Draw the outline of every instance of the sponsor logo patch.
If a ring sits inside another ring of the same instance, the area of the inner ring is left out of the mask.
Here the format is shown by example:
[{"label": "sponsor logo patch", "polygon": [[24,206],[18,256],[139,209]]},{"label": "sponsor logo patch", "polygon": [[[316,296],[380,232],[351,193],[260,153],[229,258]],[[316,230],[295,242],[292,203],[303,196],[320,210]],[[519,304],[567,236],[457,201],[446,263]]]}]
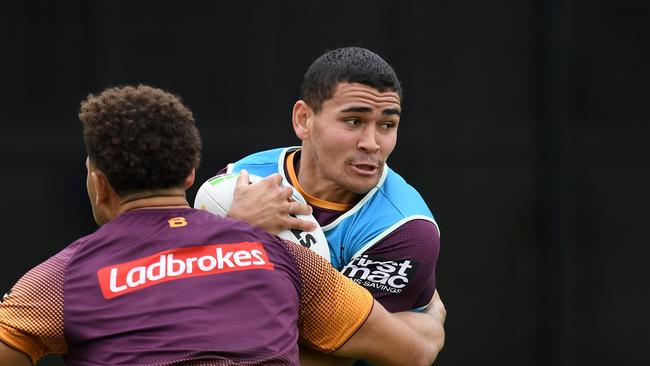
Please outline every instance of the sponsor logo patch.
[{"label": "sponsor logo patch", "polygon": [[100,288],[105,298],[109,299],[143,289],[151,286],[169,281],[187,278],[211,275],[243,270],[258,269],[274,270],[274,265],[269,260],[266,252],[262,244],[258,242],[241,242],[241,243],[198,246],[173,249],[157,253],[147,257],[124,263],[107,266],[97,271]]},{"label": "sponsor logo patch", "polygon": [[342,269],[343,274],[362,286],[370,290],[378,290],[386,292],[398,294],[402,292],[413,278],[419,266],[419,263],[409,260],[391,260],[379,257],[370,257],[364,254],[363,256],[355,258]]}]

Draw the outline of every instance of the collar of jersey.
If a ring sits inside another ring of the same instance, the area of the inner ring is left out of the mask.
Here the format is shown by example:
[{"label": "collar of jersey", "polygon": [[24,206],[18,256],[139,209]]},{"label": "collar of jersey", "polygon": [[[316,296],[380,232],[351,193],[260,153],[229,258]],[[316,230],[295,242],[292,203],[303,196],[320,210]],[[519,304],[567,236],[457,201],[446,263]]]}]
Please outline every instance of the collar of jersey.
[{"label": "collar of jersey", "polygon": [[323,200],[306,193],[300,184],[295,169],[294,161],[295,155],[301,150],[299,149],[290,153],[287,157],[286,162],[286,166],[289,180],[297,191],[301,194],[310,205],[331,210],[345,212],[354,206],[354,204],[344,204]]}]

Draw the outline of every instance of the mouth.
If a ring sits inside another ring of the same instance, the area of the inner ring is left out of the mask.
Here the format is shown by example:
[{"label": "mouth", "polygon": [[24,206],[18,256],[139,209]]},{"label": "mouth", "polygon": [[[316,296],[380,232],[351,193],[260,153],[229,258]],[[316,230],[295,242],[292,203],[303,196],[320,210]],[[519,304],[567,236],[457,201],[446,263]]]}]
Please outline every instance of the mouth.
[{"label": "mouth", "polygon": [[369,171],[373,171],[377,169],[377,167],[376,165],[368,164],[355,164],[354,166],[359,169]]},{"label": "mouth", "polygon": [[375,163],[371,162],[357,162],[359,163],[355,163],[351,164],[351,165],[356,172],[358,174],[366,176],[371,176],[375,174],[376,174],[379,169],[379,165]]}]

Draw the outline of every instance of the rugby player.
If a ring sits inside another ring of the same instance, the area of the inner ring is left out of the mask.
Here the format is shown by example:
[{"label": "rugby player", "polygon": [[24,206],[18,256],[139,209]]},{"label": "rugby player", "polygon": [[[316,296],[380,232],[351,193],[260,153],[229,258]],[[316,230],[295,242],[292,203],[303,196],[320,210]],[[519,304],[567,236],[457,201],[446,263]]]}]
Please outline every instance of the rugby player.
[{"label": "rugby player", "polygon": [[244,222],[189,208],[184,191],[193,183],[200,156],[201,140],[191,112],[174,95],[148,86],[109,88],[97,96],[90,95],[80,106],[87,156],[87,191],[98,230],[78,240],[25,274],[0,303],[0,365],[29,366],[48,354],[62,355],[69,365],[298,365],[298,343],[322,351],[345,357],[364,357],[380,364],[426,365],[433,361],[445,338],[440,328],[445,316],[444,305],[435,297],[429,312],[390,314],[361,287],[348,280],[317,255],[299,245],[288,242]]},{"label": "rugby player", "polygon": [[[349,47],[326,52],[308,68],[303,80],[300,99],[294,105],[292,115],[293,128],[302,146],[287,147],[255,153],[227,166],[222,172],[241,172],[230,215],[273,232],[285,229],[311,230],[310,224],[289,214],[312,212],[324,231],[330,247],[331,264],[343,274],[368,289],[389,312],[425,308],[436,289],[435,267],[439,253],[439,229],[430,210],[418,192],[385,163],[396,145],[401,112],[402,91],[400,83],[392,67],[378,55],[364,48]],[[286,202],[292,191],[281,187],[281,182],[292,185],[302,194],[311,207],[302,207],[299,202]],[[254,185],[248,185],[248,173],[271,178]]]}]

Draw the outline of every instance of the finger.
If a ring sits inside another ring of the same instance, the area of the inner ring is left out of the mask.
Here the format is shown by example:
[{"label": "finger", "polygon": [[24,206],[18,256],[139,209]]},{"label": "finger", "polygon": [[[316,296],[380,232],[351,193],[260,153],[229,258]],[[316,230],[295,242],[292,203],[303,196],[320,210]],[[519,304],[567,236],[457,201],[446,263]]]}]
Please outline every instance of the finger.
[{"label": "finger", "polygon": [[[291,187],[287,186],[282,186],[280,187],[281,197],[288,200],[292,197],[293,193],[293,191]],[[302,213],[300,212],[294,212],[297,213]]]},{"label": "finger", "polygon": [[244,169],[242,169],[239,174],[239,177],[237,178],[236,187],[240,187],[241,186],[245,187],[249,185],[250,184],[248,171]]},{"label": "finger", "polygon": [[289,214],[294,215],[311,215],[313,211],[312,207],[310,205],[306,204],[296,201],[292,201],[289,205]]},{"label": "finger", "polygon": [[271,175],[264,179],[265,180],[272,182],[272,185],[277,186],[279,186],[282,182],[282,177],[279,173],[275,173]]},{"label": "finger", "polygon": [[293,217],[289,217],[286,221],[285,227],[290,230],[293,229],[310,232],[314,230],[318,227],[315,223],[295,217],[291,216]]}]

